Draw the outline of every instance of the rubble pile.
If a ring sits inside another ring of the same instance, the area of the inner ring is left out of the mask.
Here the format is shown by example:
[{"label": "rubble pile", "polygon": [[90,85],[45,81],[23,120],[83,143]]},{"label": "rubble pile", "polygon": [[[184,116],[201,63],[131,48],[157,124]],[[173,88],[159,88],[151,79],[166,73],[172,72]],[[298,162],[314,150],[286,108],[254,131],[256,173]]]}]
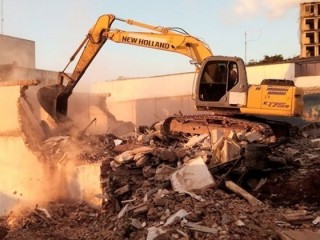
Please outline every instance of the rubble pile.
[{"label": "rubble pile", "polygon": [[[8,225],[13,216],[11,215],[0,221],[0,234],[5,231],[6,239],[181,239],[300,239],[301,234],[312,239],[320,239],[320,211],[319,206],[320,194],[319,190],[320,180],[318,167],[320,163],[320,132],[318,126],[311,125],[295,138],[279,139],[275,142],[266,144],[262,135],[255,132],[247,133],[231,133],[226,137],[218,131],[213,131],[208,134],[193,136],[168,137],[161,134],[159,125],[154,129],[147,129],[139,135],[120,138],[111,134],[89,136],[67,137],[63,136],[47,139],[43,146],[51,155],[51,161],[66,162],[72,156],[80,161],[97,162],[101,163],[101,173],[100,180],[102,192],[95,195],[102,201],[102,209],[95,209],[83,203],[69,203],[62,200],[48,203],[48,206],[36,207],[20,218],[16,216],[14,224]],[[71,153],[70,148],[75,145],[79,147]]]}]

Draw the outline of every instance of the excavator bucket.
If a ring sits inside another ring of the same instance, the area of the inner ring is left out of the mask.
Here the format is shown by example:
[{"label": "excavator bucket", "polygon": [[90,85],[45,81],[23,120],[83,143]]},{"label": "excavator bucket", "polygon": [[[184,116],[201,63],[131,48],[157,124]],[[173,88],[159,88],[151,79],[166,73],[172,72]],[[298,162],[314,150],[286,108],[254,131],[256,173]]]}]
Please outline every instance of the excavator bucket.
[{"label": "excavator bucket", "polygon": [[58,85],[56,85],[46,86],[39,89],[37,94],[38,100],[41,106],[54,120],[59,121],[63,121],[67,114],[68,104],[68,98],[71,94],[67,94],[65,90],[65,86],[56,84]]}]

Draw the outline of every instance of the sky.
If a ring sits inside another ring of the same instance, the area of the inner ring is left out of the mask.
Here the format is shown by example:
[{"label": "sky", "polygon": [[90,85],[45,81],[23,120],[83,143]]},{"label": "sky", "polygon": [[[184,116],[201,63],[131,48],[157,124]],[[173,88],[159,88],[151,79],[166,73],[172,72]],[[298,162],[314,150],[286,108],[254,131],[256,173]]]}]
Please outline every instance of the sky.
[{"label": "sky", "polygon": [[[36,0],[0,0],[3,7],[1,11],[2,19],[1,30],[2,34],[35,41],[36,49],[36,68],[55,71],[62,71],[88,32],[101,14],[112,14],[119,18],[134,20],[156,26],[171,27],[179,27],[206,42],[210,47],[214,55],[238,56],[247,61],[263,59],[265,55],[271,56],[281,53],[286,59],[300,54],[299,35],[299,5],[302,0],[173,0],[133,0],[56,0],[52,1]],[[190,65],[189,60],[186,56],[174,53],[116,43],[108,41],[100,51],[75,89],[79,91],[86,91],[92,83],[117,79],[121,77],[129,78],[134,77],[142,77],[194,71],[194,66]],[[129,31],[137,31],[137,29],[116,20],[111,27]],[[72,72],[73,64],[66,71]]]}]

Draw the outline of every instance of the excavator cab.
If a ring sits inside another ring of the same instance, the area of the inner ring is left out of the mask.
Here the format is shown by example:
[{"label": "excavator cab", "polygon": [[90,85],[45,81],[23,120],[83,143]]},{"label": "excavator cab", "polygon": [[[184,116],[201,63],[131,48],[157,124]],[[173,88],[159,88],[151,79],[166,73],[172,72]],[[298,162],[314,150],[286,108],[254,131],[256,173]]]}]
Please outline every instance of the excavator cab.
[{"label": "excavator cab", "polygon": [[248,85],[247,80],[245,66],[241,58],[235,57],[213,56],[206,58],[200,69],[196,84],[196,106],[198,110],[212,110],[218,108],[222,109],[226,108],[235,110],[245,105],[246,103]]}]

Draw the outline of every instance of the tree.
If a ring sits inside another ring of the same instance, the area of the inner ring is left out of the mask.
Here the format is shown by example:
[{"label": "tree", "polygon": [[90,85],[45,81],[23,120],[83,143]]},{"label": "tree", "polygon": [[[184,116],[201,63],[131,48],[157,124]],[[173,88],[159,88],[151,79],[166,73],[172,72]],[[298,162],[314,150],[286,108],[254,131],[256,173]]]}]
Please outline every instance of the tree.
[{"label": "tree", "polygon": [[260,63],[274,63],[283,62],[284,60],[283,56],[281,54],[272,56],[265,55],[263,60],[260,61]]},{"label": "tree", "polygon": [[259,61],[249,60],[251,61],[247,64],[250,65],[264,64],[277,63],[285,61],[284,57],[280,54],[271,56],[265,55],[263,59]]}]

